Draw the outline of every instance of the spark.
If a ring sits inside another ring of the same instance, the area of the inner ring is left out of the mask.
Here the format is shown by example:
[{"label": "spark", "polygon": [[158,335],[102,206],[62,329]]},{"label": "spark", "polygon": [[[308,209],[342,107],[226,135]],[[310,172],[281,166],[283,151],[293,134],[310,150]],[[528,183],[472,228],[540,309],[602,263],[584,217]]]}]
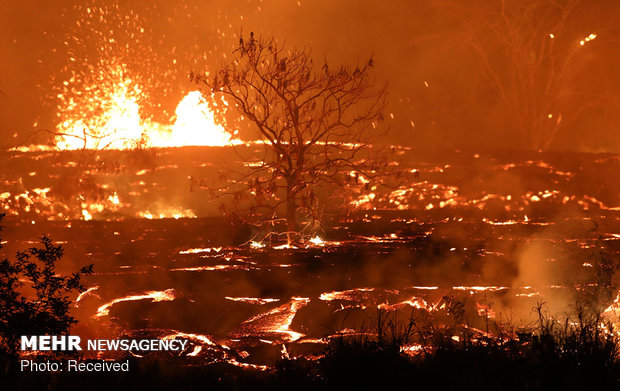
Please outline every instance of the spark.
[{"label": "spark", "polygon": [[580,41],[580,45],[583,46],[587,43],[597,38],[597,34],[593,33],[591,34],[582,40]]}]

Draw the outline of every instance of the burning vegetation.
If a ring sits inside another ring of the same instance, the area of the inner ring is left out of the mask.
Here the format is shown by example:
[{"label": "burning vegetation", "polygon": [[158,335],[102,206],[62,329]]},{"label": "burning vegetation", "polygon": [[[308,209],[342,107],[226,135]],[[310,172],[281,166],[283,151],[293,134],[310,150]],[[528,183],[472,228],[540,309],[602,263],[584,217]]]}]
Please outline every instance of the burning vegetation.
[{"label": "burning vegetation", "polygon": [[[180,352],[84,352],[84,360],[129,358],[137,374],[151,379],[153,366],[170,366],[169,371],[152,378],[157,387],[184,388],[177,375],[225,388],[344,389],[416,384],[421,387],[541,389],[620,385],[620,256],[620,158],[616,153],[584,152],[582,145],[562,151],[564,140],[590,124],[607,139],[617,100],[617,77],[609,74],[617,57],[603,58],[617,28],[580,1],[476,2],[467,7],[449,0],[417,4],[417,18],[443,21],[417,40],[407,36],[398,48],[420,52],[420,59],[404,56],[396,69],[386,49],[396,44],[358,37],[350,42],[356,58],[328,50],[320,39],[300,41],[258,22],[264,2],[245,14],[232,5],[235,19],[188,0],[177,6],[156,2],[141,9],[135,5],[106,5],[90,1],[62,9],[63,31],[58,36],[63,65],[50,76],[53,93],[45,95],[54,117],[0,153],[0,213],[6,214],[0,247],[7,254],[17,253],[16,262],[1,261],[0,358],[16,357],[15,338],[28,322],[40,325],[33,333],[74,333],[93,338],[143,338],[188,341]],[[75,388],[74,379],[67,374],[42,374],[27,381],[13,374],[8,379],[25,388],[49,383]],[[244,33],[245,16],[263,28],[265,36]],[[446,61],[437,58],[449,47],[463,58]],[[450,80],[451,61],[463,66],[462,76]],[[107,389],[115,382],[102,376],[87,378]],[[160,32],[156,24],[171,25],[180,20],[186,24]],[[194,37],[213,27],[208,44]],[[490,134],[504,144],[479,144]],[[43,232],[42,249],[32,246]],[[341,5],[321,5],[320,13]],[[428,57],[430,66],[416,64]],[[299,9],[316,7],[298,2]],[[599,60],[600,72],[590,69]]]}]

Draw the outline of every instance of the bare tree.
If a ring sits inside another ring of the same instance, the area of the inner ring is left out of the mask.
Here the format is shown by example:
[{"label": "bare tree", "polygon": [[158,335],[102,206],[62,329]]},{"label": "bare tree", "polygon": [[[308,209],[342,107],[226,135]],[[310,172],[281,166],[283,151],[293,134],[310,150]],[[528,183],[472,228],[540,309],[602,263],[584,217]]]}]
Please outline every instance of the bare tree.
[{"label": "bare tree", "polygon": [[464,37],[479,59],[484,77],[506,108],[508,113],[509,127],[513,127],[521,136],[525,146],[534,150],[547,149],[562,130],[584,114],[585,109],[604,106],[612,102],[611,95],[601,90],[601,83],[592,85],[581,82],[588,66],[592,65],[591,42],[598,36],[593,32],[568,31],[569,23],[575,15],[580,0],[501,0],[477,2],[464,4],[450,0],[439,0],[439,4],[451,14],[458,15],[465,32]]},{"label": "bare tree", "polygon": [[330,68],[327,63],[316,67],[309,49],[289,49],[274,39],[255,39],[252,32],[248,40],[240,38],[235,60],[210,75],[191,73],[191,79],[204,88],[206,93],[224,97],[256,130],[264,148],[261,162],[252,164],[249,157],[242,157],[247,164],[244,170],[227,185],[219,186],[213,196],[232,194],[236,199],[251,193],[255,201],[252,211],[264,216],[285,219],[287,231],[298,231],[298,213],[307,213],[309,217],[317,218],[318,203],[317,189],[328,182],[346,184],[346,180],[360,180],[359,175],[369,179],[380,174],[381,166],[372,156],[378,150],[374,143],[381,134],[379,124],[383,118],[382,112],[386,102],[385,87],[376,88],[372,72],[373,64],[372,57],[363,66]]}]

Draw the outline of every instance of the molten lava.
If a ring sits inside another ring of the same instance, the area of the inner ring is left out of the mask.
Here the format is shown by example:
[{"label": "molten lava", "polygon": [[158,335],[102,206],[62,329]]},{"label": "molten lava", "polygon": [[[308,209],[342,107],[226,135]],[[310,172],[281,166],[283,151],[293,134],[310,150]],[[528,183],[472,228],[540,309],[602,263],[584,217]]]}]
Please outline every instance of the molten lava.
[{"label": "molten lava", "polygon": [[90,98],[77,100],[60,94],[59,116],[61,120],[56,129],[56,147],[61,150],[96,149],[113,149],[122,150],[140,147],[224,146],[237,143],[221,124],[217,123],[207,102],[199,91],[191,91],[181,100],[175,111],[176,119],[172,125],[161,124],[144,118],[140,105],[142,89],[125,76],[121,68],[110,73],[112,77],[119,80],[115,83],[95,89],[84,91]]},{"label": "molten lava", "polygon": [[183,98],[176,109],[176,120],[172,127],[172,133],[158,133],[158,139],[151,138],[153,146],[162,147],[178,147],[190,145],[207,146],[223,146],[232,144],[231,135],[225,131],[224,127],[216,123],[212,111],[210,110],[206,101],[199,91],[192,91]]},{"label": "molten lava", "polygon": [[176,298],[175,295],[174,289],[170,289],[163,291],[150,291],[143,294],[137,295],[133,295],[125,297],[118,298],[111,301],[101,306],[97,309],[97,313],[93,316],[97,318],[109,315],[109,309],[115,304],[120,302],[129,301],[134,301],[141,300],[150,299],[154,302],[168,301],[172,301]]}]

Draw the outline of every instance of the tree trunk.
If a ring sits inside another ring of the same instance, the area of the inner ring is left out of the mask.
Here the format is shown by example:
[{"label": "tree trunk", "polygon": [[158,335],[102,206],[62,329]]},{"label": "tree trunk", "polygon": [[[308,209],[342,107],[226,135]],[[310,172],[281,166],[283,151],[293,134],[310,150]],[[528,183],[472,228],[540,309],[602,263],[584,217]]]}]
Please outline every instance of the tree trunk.
[{"label": "tree trunk", "polygon": [[296,209],[295,194],[292,189],[292,185],[289,184],[287,187],[287,198],[286,202],[287,208],[287,212],[286,216],[287,222],[287,227],[288,231],[297,231],[296,213]]}]

